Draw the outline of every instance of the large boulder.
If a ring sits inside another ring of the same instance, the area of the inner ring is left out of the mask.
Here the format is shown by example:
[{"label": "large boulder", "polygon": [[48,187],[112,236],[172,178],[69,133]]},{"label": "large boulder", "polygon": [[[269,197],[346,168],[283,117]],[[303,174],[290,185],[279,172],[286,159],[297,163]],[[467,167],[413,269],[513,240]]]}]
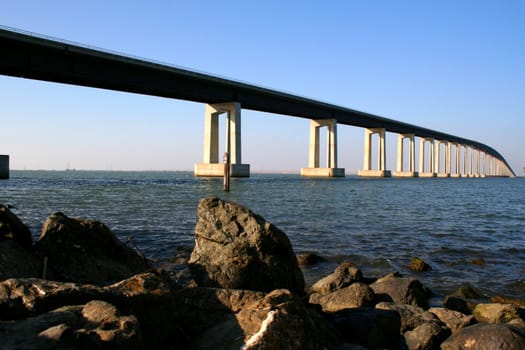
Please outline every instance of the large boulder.
[{"label": "large boulder", "polygon": [[142,349],[143,347],[138,320],[133,316],[120,316],[115,306],[103,301],[93,300],[84,305],[66,306],[57,309],[28,319],[16,321],[0,321],[0,343],[4,349],[82,349],[95,348],[128,349]]},{"label": "large boulder", "polygon": [[37,255],[42,259],[47,258],[49,268],[54,272],[56,280],[103,285],[116,282],[151,269],[151,265],[149,261],[117,239],[107,226],[97,221],[70,218],[62,213],[56,213],[46,219],[43,225],[41,235],[35,246]]},{"label": "large boulder", "polygon": [[327,294],[321,294],[315,293],[310,295],[310,303],[315,304],[319,304],[324,312],[334,312],[350,308],[355,308],[372,306],[375,297],[373,290],[367,285],[360,282],[356,282],[345,288],[339,289]]},{"label": "large boulder", "polygon": [[454,334],[441,344],[441,350],[460,350],[465,349],[488,350],[498,349],[513,350],[520,350],[525,349],[525,335],[524,331],[512,326],[501,324],[487,324],[483,323],[466,327]]},{"label": "large boulder", "polygon": [[277,289],[283,288],[298,294],[304,294],[305,285],[303,276],[289,240],[283,232],[272,224],[243,206],[233,203],[224,201],[216,197],[206,197],[199,202],[198,209],[198,221],[195,228],[195,246],[189,261],[190,270],[198,286],[218,287],[236,289],[245,289],[268,292]]},{"label": "large boulder", "polygon": [[388,301],[400,304],[405,304],[414,305],[425,308],[428,308],[428,302],[429,290],[425,287],[417,280],[413,278],[408,278],[402,277],[398,274],[394,273],[379,279],[370,286],[376,294],[378,301]]},{"label": "large boulder", "polygon": [[13,240],[21,246],[25,248],[31,247],[32,243],[31,233],[29,229],[6,205],[0,204],[0,240]]},{"label": "large boulder", "polygon": [[334,291],[348,286],[355,282],[359,282],[363,280],[363,276],[361,270],[356,267],[353,263],[347,262],[343,262],[336,268],[334,272],[313,284],[311,288],[311,292],[323,294],[329,293]]}]

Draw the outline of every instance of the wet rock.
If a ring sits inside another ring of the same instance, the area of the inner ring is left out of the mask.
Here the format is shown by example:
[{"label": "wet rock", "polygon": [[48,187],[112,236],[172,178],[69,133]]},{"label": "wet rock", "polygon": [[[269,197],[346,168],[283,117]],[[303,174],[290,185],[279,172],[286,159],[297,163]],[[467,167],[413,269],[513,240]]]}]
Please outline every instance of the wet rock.
[{"label": "wet rock", "polygon": [[417,257],[413,257],[411,260],[409,267],[411,270],[416,271],[428,271],[432,270],[431,266],[429,265],[421,259]]},{"label": "wet rock", "polygon": [[311,292],[323,294],[329,293],[334,291],[338,289],[344,288],[350,285],[355,282],[359,282],[363,280],[363,276],[361,270],[359,269],[353,264],[349,262],[343,262],[337,267],[333,273],[325,277],[313,284],[311,288]]},{"label": "wet rock", "polygon": [[191,273],[199,286],[218,287],[236,289],[245,289],[268,292],[275,289],[284,288],[298,294],[304,294],[304,279],[291,245],[289,240],[285,234],[271,223],[242,206],[213,197],[206,197],[200,201],[198,208],[198,221],[195,229],[196,243],[189,262]]},{"label": "wet rock", "polygon": [[478,304],[473,311],[473,315],[478,322],[493,323],[505,323],[509,322],[514,319],[523,319],[524,311],[516,305],[510,304],[490,303],[488,304]]},{"label": "wet rock", "polygon": [[31,233],[29,229],[6,205],[0,204],[0,240],[11,240],[17,243],[24,248],[29,248],[32,246],[32,242]]},{"label": "wet rock", "polygon": [[399,314],[395,311],[366,308],[356,308],[354,309],[347,309],[328,315],[329,319],[332,323],[339,331],[346,341],[353,344],[358,344],[371,349],[400,349],[400,328],[401,322]]},{"label": "wet rock", "polygon": [[210,288],[199,288],[181,290],[176,292],[177,308],[182,321],[183,332],[193,340],[188,347],[202,349],[274,349],[313,349],[332,348],[341,342],[336,330],[322,317],[316,312],[304,306],[302,302],[287,290],[275,290],[268,294],[254,291]]},{"label": "wet rock", "polygon": [[100,348],[123,349],[142,349],[143,347],[138,320],[133,316],[120,316],[116,308],[107,302],[93,300],[81,306],[66,306],[38,316],[24,320],[14,321],[0,321],[0,342],[3,348],[18,349],[79,349]]},{"label": "wet rock", "polygon": [[446,308],[463,313],[467,315],[470,315],[478,303],[479,303],[483,300],[487,300],[486,296],[471,285],[467,283],[451,294],[446,296],[443,304]]},{"label": "wet rock", "polygon": [[370,286],[376,294],[378,301],[388,301],[400,304],[406,304],[419,306],[424,308],[428,308],[428,302],[429,290],[425,287],[417,280],[413,278],[406,278],[396,274],[390,274],[373,282]]},{"label": "wet rock", "polygon": [[471,325],[477,322],[473,315],[466,315],[460,312],[443,308],[430,308],[428,311],[437,316],[442,322],[446,324],[449,329],[454,333],[463,328]]},{"label": "wet rock", "polygon": [[350,308],[355,308],[371,306],[373,303],[375,295],[372,289],[364,283],[356,282],[347,287],[339,289],[327,294],[321,294],[315,293],[310,296],[310,303],[315,304],[319,304],[324,312],[334,312]]},{"label": "wet rock", "polygon": [[514,327],[502,324],[478,324],[466,327],[454,334],[441,344],[441,350],[452,350],[469,349],[484,350],[501,349],[512,350],[525,349],[525,333],[519,329]]},{"label": "wet rock", "polygon": [[20,246],[19,244],[12,240],[2,240],[0,243],[0,281],[11,278],[17,278],[42,277],[42,263],[31,251]]},{"label": "wet rock", "polygon": [[299,266],[307,266],[314,265],[320,262],[326,261],[327,260],[313,252],[307,252],[309,253],[305,253],[297,255],[297,258]]},{"label": "wet rock", "polygon": [[61,213],[56,213],[45,220],[41,235],[35,246],[37,255],[42,259],[48,257],[48,268],[54,272],[57,280],[81,283],[104,284],[111,284],[151,269],[149,261],[117,239],[107,226],[97,221],[77,219],[70,218]]}]

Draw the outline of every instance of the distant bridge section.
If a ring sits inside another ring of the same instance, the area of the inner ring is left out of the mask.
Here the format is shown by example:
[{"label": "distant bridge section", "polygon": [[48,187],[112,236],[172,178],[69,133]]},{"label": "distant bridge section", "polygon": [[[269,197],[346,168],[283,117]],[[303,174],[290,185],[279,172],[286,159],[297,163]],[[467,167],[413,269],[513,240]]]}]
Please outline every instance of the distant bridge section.
[{"label": "distant bridge section", "polygon": [[[312,120],[310,135],[309,168],[314,172],[305,171],[304,175],[342,176],[340,170],[319,171],[319,127],[328,127],[328,169],[337,169],[336,124],[357,126],[365,128],[365,159],[363,176],[389,176],[384,166],[384,131],[396,133],[413,142],[415,136],[421,138],[421,152],[432,154],[426,165],[424,159],[420,159],[420,173],[426,172],[437,176],[443,167],[443,174],[474,175],[493,175],[516,176],[506,161],[495,149],[479,142],[335,105],[274,90],[160,63],[4,27],[0,27],[0,74],[17,77],[128,92],[204,103],[208,105],[206,115],[204,165],[201,175],[218,175],[222,165],[218,161],[217,147],[218,137],[217,115],[228,113],[228,123],[234,126],[231,132],[233,165],[239,164],[239,172],[233,171],[232,175],[245,176],[250,169],[241,163],[240,130],[240,108],[308,119]],[[378,173],[371,170],[371,137],[376,134],[380,136]],[[412,151],[409,157],[414,169],[404,172],[402,159],[405,152],[401,141],[398,151],[398,174],[409,173],[417,176]],[[456,147],[455,166],[452,162],[452,147]],[[431,145],[429,151],[425,152],[425,145],[429,141]],[[464,150],[462,163],[460,150]]]}]

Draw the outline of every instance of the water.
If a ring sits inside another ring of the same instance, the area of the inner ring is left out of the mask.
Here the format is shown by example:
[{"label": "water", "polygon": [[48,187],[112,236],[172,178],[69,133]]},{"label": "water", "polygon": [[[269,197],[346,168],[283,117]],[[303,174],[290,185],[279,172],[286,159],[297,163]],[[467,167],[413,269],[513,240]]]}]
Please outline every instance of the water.
[{"label": "water", "polygon": [[[15,212],[30,228],[36,240],[43,222],[52,212],[61,211],[69,216],[94,219],[104,222],[122,241],[130,236],[146,255],[162,262],[171,257],[179,246],[193,246],[193,231],[196,220],[196,209],[199,199],[207,195],[214,195],[243,204],[281,228],[289,237],[296,253],[314,251],[330,261],[304,271],[308,283],[332,271],[340,260],[354,261],[368,277],[380,276],[393,271],[416,277],[432,290],[437,301],[467,281],[490,295],[496,294],[525,299],[525,178],[451,179],[365,179],[354,177],[334,179],[306,179],[296,175],[272,174],[252,174],[252,178],[232,179],[231,193],[223,193],[221,178],[197,178],[188,172],[158,172],[12,171],[10,180],[0,182],[0,203],[16,205]],[[407,267],[412,256],[419,256],[433,267],[432,271],[418,273],[410,271]]]}]

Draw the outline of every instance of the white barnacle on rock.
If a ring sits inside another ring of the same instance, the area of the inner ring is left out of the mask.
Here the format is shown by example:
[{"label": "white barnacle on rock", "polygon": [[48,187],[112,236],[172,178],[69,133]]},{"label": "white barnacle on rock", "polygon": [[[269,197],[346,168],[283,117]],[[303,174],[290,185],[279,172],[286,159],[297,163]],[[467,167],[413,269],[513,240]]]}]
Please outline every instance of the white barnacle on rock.
[{"label": "white barnacle on rock", "polygon": [[273,322],[277,313],[276,309],[268,312],[267,316],[261,324],[260,329],[252,336],[248,340],[240,349],[243,350],[247,350],[251,349],[255,346],[260,345],[261,342],[264,341],[264,336],[272,322]]}]

